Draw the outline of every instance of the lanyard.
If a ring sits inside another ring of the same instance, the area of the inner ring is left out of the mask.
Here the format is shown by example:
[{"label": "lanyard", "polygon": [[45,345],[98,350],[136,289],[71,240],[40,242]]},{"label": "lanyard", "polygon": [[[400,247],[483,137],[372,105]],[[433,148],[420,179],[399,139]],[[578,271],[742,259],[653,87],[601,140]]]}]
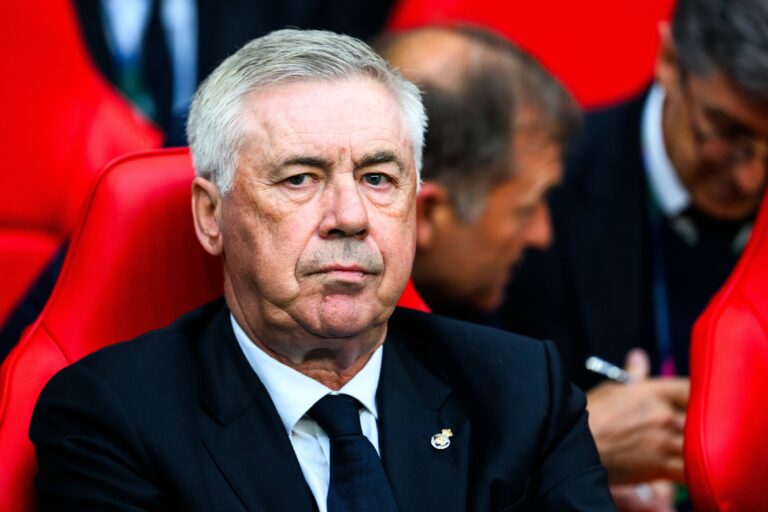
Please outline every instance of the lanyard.
[{"label": "lanyard", "polygon": [[647,188],[647,204],[650,222],[652,253],[652,300],[654,323],[657,347],[660,361],[663,369],[669,361],[673,361],[672,346],[671,321],[669,310],[669,297],[666,276],[666,263],[662,231],[662,213],[658,201],[648,183]]}]

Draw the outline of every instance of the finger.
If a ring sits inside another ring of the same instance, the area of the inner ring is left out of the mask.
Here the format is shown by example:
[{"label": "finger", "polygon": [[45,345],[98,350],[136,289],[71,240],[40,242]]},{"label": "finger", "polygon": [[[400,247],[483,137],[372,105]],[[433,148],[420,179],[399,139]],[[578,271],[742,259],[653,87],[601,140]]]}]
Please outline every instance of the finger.
[{"label": "finger", "polygon": [[685,429],[686,417],[686,413],[677,411],[674,416],[674,423],[673,428],[678,432],[683,433]]},{"label": "finger", "polygon": [[645,350],[638,348],[633,348],[628,354],[625,361],[625,370],[629,373],[633,380],[641,380],[647,378],[650,373],[650,358]]},{"label": "finger", "polygon": [[613,485],[610,488],[612,496],[617,507],[620,512],[671,512],[674,510],[670,506],[669,499],[664,491],[661,496],[656,493],[660,490],[654,481],[653,484]]},{"label": "finger", "polygon": [[669,435],[665,441],[663,448],[667,454],[671,456],[682,457],[683,451],[684,440],[683,435]]},{"label": "finger", "polygon": [[672,435],[683,435],[685,427],[685,413],[675,408],[667,402],[659,402],[654,404],[653,417],[649,414],[648,419],[648,423],[653,425]]},{"label": "finger", "polygon": [[682,457],[671,457],[665,460],[664,465],[665,477],[675,482],[684,483],[684,465]]},{"label": "finger", "polygon": [[655,497],[657,509],[658,512],[674,512],[675,489],[675,485],[672,481],[663,480],[661,481],[656,481],[649,484],[653,490]]},{"label": "finger", "polygon": [[687,407],[690,388],[690,381],[686,378],[670,378],[668,379],[654,379],[654,385],[659,396],[664,398],[678,408],[683,410]]},{"label": "finger", "polygon": [[652,512],[652,510],[643,498],[635,492],[635,485],[611,485],[610,491],[617,508],[621,512]]}]

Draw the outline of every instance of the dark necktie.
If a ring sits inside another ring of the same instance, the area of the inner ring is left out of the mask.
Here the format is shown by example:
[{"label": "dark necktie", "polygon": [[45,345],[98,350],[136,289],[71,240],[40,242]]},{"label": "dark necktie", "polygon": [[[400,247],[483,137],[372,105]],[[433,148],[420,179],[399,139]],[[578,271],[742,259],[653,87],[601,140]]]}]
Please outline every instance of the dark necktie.
[{"label": "dark necktie", "polygon": [[360,403],[353,397],[346,395],[326,395],[311,408],[308,413],[323,429],[329,437],[331,450],[330,481],[327,503],[328,512],[396,512],[397,510],[392,492],[380,459],[374,447],[362,433],[359,415]]},{"label": "dark necktie", "polygon": [[148,24],[144,38],[142,49],[143,76],[144,84],[152,102],[152,110],[147,113],[167,132],[171,131],[172,96],[173,90],[173,70],[167,35],[162,19],[162,8],[163,0],[153,0]]}]

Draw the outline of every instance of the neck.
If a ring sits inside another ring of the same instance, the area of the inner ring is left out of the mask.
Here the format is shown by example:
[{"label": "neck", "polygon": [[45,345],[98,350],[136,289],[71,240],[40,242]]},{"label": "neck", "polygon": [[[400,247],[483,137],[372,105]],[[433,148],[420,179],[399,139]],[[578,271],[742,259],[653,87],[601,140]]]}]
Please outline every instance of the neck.
[{"label": "neck", "polygon": [[319,382],[332,390],[338,390],[353,378],[367,363],[375,351],[383,344],[386,334],[386,322],[380,325],[376,325],[361,333],[343,338],[325,337],[308,331],[295,322],[272,324],[265,320],[266,316],[258,313],[249,314],[234,297],[226,294],[229,307],[237,322],[252,342],[268,355],[283,364]]}]

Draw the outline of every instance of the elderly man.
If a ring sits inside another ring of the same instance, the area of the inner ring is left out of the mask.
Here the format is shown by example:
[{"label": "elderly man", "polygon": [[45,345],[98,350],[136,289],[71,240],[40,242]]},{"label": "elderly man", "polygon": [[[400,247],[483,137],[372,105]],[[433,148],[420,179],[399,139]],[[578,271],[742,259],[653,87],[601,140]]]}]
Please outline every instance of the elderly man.
[{"label": "elderly man", "polygon": [[602,469],[587,427],[583,396],[563,378],[553,346],[443,318],[394,308],[410,273],[416,238],[416,198],[425,117],[417,89],[388,68],[384,61],[358,40],[325,32],[283,30],[253,41],[217,67],[194,98],[188,129],[197,174],[193,186],[193,211],[198,238],[206,250],[223,258],[226,298],[180,318],[174,325],[88,357],[54,377],[41,396],[29,431],[39,456],[37,487],[42,509],[343,511],[560,510],[613,510]]}]

